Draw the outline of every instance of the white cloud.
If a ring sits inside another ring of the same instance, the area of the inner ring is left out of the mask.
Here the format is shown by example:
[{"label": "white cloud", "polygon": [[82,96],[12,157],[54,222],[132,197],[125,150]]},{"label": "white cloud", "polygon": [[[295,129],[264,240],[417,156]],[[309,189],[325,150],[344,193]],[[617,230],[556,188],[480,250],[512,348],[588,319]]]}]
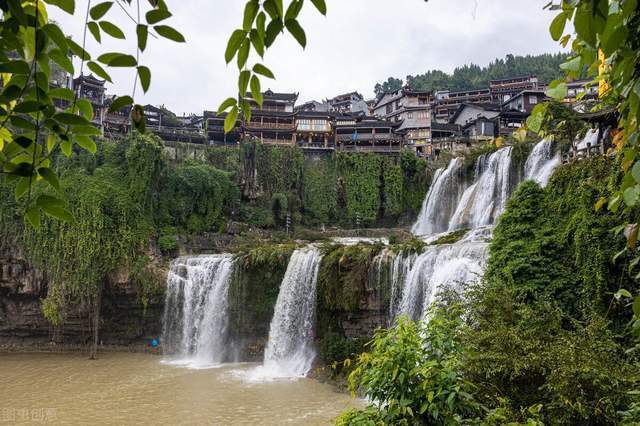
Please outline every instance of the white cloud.
[{"label": "white cloud", "polygon": [[[278,91],[299,91],[301,100],[318,99],[357,89],[366,96],[373,96],[373,85],[391,76],[402,77],[432,69],[440,69],[450,72],[457,66],[473,62],[482,65],[509,53],[523,55],[559,51],[559,47],[548,35],[547,28],[554,15],[542,9],[546,0],[358,0],[327,0],[329,13],[323,18],[308,1],[300,19],[307,33],[308,45],[305,51],[290,37],[281,38],[266,56],[266,64],[276,73],[277,81],[264,80],[263,85]],[[244,0],[183,0],[168,2],[174,16],[168,23],[181,31],[187,39],[187,44],[178,44],[162,39],[150,38],[148,47],[140,61],[152,69],[152,84],[149,93],[143,96],[139,87],[136,101],[141,103],[164,104],[178,114],[216,108],[223,99],[235,94],[237,70],[234,64],[226,65],[224,61],[224,48],[232,31],[241,24]],[[123,28],[130,38],[126,41],[107,41],[101,47],[92,40],[88,44],[91,52],[118,51],[135,52],[135,25],[125,14],[114,6],[108,17]],[[65,16],[51,7],[51,13],[76,39],[81,38],[85,10],[78,10],[74,17]],[[108,87],[110,93],[122,94],[131,93],[133,82],[133,71],[118,71],[113,73],[115,84]],[[133,15],[135,8],[128,8]],[[85,6],[78,2],[79,9]]]}]

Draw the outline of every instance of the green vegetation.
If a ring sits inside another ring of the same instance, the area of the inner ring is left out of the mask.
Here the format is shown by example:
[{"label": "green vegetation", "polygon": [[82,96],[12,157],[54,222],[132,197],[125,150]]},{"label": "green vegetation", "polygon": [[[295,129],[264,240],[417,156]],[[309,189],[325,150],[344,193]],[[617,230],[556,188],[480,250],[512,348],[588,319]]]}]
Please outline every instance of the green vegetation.
[{"label": "green vegetation", "polygon": [[[164,252],[174,252],[177,247],[177,234],[216,232],[230,212],[230,208],[239,202],[239,193],[227,174],[203,163],[187,163],[171,166],[165,158],[162,145],[157,138],[133,135],[124,141],[117,143],[102,141],[95,156],[80,152],[70,157],[54,156],[52,161],[58,171],[61,183],[66,188],[64,201],[71,209],[74,220],[70,223],[43,218],[39,229],[23,225],[22,219],[16,217],[11,198],[16,183],[2,183],[0,193],[3,197],[0,224],[3,241],[16,241],[32,264],[46,272],[49,281],[47,298],[42,302],[45,315],[55,326],[63,323],[71,306],[90,307],[94,314],[99,312],[102,291],[113,274],[124,274],[137,284],[141,301],[146,305],[150,297],[156,294],[160,279],[152,274],[149,267],[152,241],[158,239],[158,247]],[[41,197],[49,196],[47,191],[33,193]]]},{"label": "green vegetation", "polygon": [[463,302],[465,316],[461,317],[456,304],[442,300],[431,312],[427,324],[400,323],[397,328],[378,333],[365,354],[361,355],[350,378],[351,387],[378,402],[364,410],[345,413],[337,424],[537,424],[634,424],[640,420],[637,387],[640,362],[637,351],[638,323],[632,319],[625,295],[640,290],[633,276],[633,255],[624,253],[625,238],[610,231],[617,224],[633,216],[634,212],[609,213],[594,209],[594,201],[616,190],[621,177],[615,161],[603,157],[560,168],[544,191],[532,181],[523,183],[509,203],[494,232],[487,270],[482,283],[467,292]]},{"label": "green vegetation", "polygon": [[337,153],[304,157],[301,148],[268,146],[255,141],[241,142],[240,150],[224,147],[211,147],[207,149],[207,160],[215,167],[220,167],[229,173],[242,190],[243,202],[238,208],[241,221],[263,228],[284,228],[287,213],[292,224],[314,227],[335,224],[348,228],[355,228],[358,220],[361,227],[374,226],[394,226],[401,222],[410,221],[418,213],[428,187],[432,173],[426,161],[418,158],[412,152],[403,152],[399,159],[372,154]]},{"label": "green vegetation", "polygon": [[[547,83],[561,76],[562,72],[560,65],[568,59],[569,55],[564,53],[546,54],[521,56],[507,55],[505,59],[497,58],[487,66],[482,67],[475,64],[469,64],[456,68],[451,75],[439,70],[430,70],[423,74],[406,76],[406,83],[412,90],[469,90],[489,87],[489,80],[527,75],[536,75],[540,81]],[[386,82],[375,84],[375,93],[379,96],[385,92],[399,89],[403,83],[401,79],[390,77]]]},{"label": "green vegetation", "polygon": [[[0,169],[8,179],[16,182],[14,194],[16,206],[35,229],[40,228],[43,214],[69,223],[73,219],[70,209],[90,215],[87,208],[65,205],[64,184],[52,162],[53,157],[61,153],[70,158],[74,147],[95,153],[97,148],[94,138],[102,133],[92,123],[94,112],[90,100],[82,99],[72,89],[52,84],[53,78],[62,71],[75,75],[74,63],[69,56],[77,57],[81,61],[80,70],[86,66],[94,75],[111,82],[111,77],[103,67],[131,68],[145,93],[150,86],[151,74],[149,68],[139,63],[140,55],[147,45],[149,26],[160,36],[176,42],[185,42],[184,36],[170,26],[158,23],[172,17],[164,1],[154,1],[143,7],[145,19],[140,21],[136,31],[137,47],[135,56],[117,52],[101,55],[93,61],[86,49],[84,36],[81,46],[68,37],[58,24],[49,20],[47,3],[69,15],[75,14],[75,0],[40,1],[36,0],[20,1],[1,1],[0,35],[0,66],[3,71],[0,98],[0,111],[3,118],[0,122]],[[105,36],[123,40],[126,36],[121,29],[108,20],[112,2],[103,2],[87,8],[83,26],[99,44]],[[133,128],[144,133],[145,126],[144,109],[139,105],[134,105],[135,87],[132,96],[123,96],[113,101],[111,108],[115,110],[132,105],[131,123]],[[109,182],[97,182],[89,180],[84,186],[99,191],[108,190]],[[110,195],[95,194],[97,203],[105,202]],[[77,232],[60,226],[70,233]]]}]

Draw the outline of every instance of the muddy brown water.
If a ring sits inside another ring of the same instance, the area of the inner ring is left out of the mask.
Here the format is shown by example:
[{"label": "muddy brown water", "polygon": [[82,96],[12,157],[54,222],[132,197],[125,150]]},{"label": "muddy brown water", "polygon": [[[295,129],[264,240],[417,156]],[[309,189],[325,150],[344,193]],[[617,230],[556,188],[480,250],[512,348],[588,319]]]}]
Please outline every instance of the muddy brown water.
[{"label": "muddy brown water", "polygon": [[256,368],[256,364],[235,364],[206,369],[191,369],[169,363],[161,357],[147,354],[119,353],[103,353],[99,360],[91,361],[81,354],[0,354],[0,424],[61,424],[84,425],[107,424],[143,424],[286,425],[316,425],[331,424],[332,420],[344,410],[362,404],[348,395],[335,391],[333,387],[310,379],[258,381],[247,379]]}]

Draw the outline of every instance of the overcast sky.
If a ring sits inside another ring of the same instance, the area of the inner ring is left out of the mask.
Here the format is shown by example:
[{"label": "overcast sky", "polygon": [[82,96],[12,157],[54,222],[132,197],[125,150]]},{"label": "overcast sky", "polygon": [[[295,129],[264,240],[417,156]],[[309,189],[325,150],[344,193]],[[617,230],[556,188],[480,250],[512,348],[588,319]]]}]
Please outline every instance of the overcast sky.
[{"label": "overcast sky", "polygon": [[[265,57],[265,62],[276,75],[277,81],[263,80],[263,88],[286,92],[300,92],[299,102],[314,99],[318,100],[354,90],[360,91],[366,98],[373,97],[373,86],[391,76],[403,78],[407,75],[421,73],[429,69],[441,69],[450,73],[456,66],[471,63],[485,65],[492,60],[510,53],[520,55],[556,52],[561,48],[549,37],[547,29],[554,13],[542,9],[547,0],[378,0],[327,0],[328,14],[323,18],[307,0],[300,20],[307,33],[308,44],[305,51],[289,36],[279,39]],[[220,102],[236,93],[237,69],[235,64],[227,66],[224,60],[224,50],[230,33],[241,24],[244,0],[166,0],[174,16],[165,22],[180,30],[187,39],[186,45],[151,37],[140,62],[150,67],[152,72],[151,89],[144,97],[138,87],[137,103],[163,104],[178,114],[216,109]],[[88,35],[88,50],[94,55],[107,51],[135,52],[135,24],[115,5],[106,17],[127,32],[128,41],[104,41],[101,47]],[[70,17],[50,6],[50,13],[77,41],[81,36],[86,2],[78,0],[76,16]],[[133,71],[112,72],[114,84],[107,84],[107,92],[117,94],[131,94],[133,83]]]}]

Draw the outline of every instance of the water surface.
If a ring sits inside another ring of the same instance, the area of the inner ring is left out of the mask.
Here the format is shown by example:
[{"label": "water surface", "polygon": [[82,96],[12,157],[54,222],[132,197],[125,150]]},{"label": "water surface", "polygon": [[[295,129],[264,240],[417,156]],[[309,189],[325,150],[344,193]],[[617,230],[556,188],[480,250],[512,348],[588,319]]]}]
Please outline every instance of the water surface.
[{"label": "water surface", "polygon": [[333,387],[308,379],[254,382],[243,380],[245,373],[256,368],[256,364],[239,364],[207,369],[190,369],[162,362],[162,357],[144,354],[104,353],[98,361],[87,360],[85,355],[67,354],[0,354],[0,424],[20,424],[49,422],[57,424],[201,424],[231,425],[242,424],[269,425],[317,425],[328,424],[343,410],[359,404],[347,395],[336,392]]}]

